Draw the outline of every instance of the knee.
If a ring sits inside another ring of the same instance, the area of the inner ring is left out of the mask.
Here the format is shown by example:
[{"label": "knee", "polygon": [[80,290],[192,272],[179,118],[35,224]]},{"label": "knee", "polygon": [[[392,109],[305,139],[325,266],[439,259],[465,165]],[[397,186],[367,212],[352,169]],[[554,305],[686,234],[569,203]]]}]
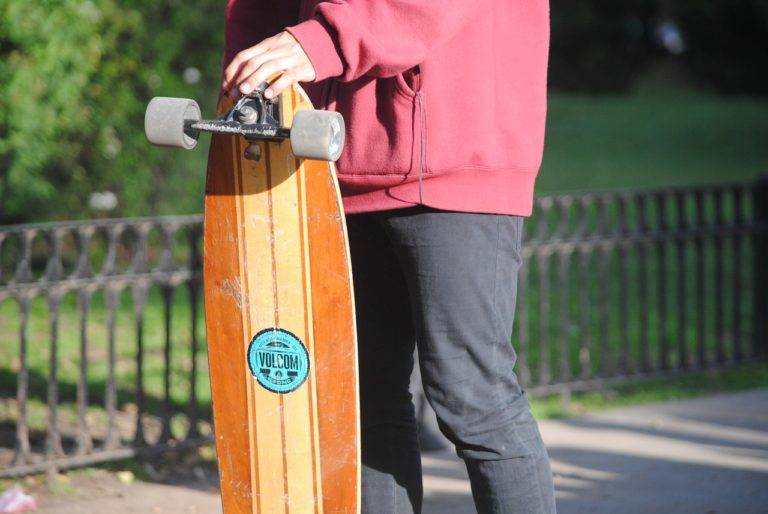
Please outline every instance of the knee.
[{"label": "knee", "polygon": [[435,404],[435,411],[441,431],[456,447],[460,457],[481,460],[492,460],[513,458],[539,454],[544,450],[537,424],[530,411],[530,406],[524,394],[502,405],[485,404],[481,405],[447,405]]}]

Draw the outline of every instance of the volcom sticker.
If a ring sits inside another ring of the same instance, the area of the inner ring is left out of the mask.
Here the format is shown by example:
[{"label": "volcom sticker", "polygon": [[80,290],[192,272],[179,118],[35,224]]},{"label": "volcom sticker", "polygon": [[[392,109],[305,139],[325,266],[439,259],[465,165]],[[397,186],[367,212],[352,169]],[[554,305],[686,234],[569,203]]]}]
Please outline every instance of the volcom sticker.
[{"label": "volcom sticker", "polygon": [[279,328],[269,328],[261,331],[254,336],[250,343],[247,354],[249,367],[252,374],[261,386],[275,393],[289,393],[295,390],[303,384],[309,375],[309,356],[307,348],[294,334]]}]

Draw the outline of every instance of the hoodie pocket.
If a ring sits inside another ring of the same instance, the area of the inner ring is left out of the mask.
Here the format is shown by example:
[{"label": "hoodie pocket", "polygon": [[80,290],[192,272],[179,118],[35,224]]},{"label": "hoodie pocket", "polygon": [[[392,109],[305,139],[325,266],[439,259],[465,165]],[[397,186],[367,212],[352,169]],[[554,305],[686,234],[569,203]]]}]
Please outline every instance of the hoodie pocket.
[{"label": "hoodie pocket", "polygon": [[347,129],[345,149],[337,164],[338,174],[350,176],[400,176],[402,182],[418,175],[419,159],[419,108],[414,90],[406,77],[398,76],[378,79],[366,77],[347,83],[338,83],[333,108],[344,116]]},{"label": "hoodie pocket", "polygon": [[421,87],[421,80],[420,67],[416,66],[395,76],[396,81],[396,85],[400,93],[412,101],[420,91]]}]

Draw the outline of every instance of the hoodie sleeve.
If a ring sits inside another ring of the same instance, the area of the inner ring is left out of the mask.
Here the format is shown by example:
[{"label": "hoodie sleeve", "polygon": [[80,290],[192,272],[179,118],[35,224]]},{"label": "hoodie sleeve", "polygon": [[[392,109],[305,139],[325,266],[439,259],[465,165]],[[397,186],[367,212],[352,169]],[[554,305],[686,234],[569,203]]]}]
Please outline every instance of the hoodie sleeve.
[{"label": "hoodie sleeve", "polygon": [[331,0],[318,3],[312,18],[288,29],[301,45],[314,66],[318,81],[335,76],[344,81],[350,81],[363,76],[386,77],[398,74],[423,62],[431,49],[450,39],[482,9],[487,8],[488,0]]}]

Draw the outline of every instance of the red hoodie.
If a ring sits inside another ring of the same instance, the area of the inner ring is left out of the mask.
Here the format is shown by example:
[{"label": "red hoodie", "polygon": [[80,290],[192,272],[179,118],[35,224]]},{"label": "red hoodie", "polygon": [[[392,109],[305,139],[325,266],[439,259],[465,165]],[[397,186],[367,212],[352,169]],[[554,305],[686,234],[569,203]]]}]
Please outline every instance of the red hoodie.
[{"label": "red hoodie", "polygon": [[344,116],[347,128],[346,147],[336,167],[347,214],[392,209],[422,204],[439,209],[472,212],[527,215],[531,213],[534,183],[542,158],[546,99],[546,79],[549,33],[549,0],[228,0],[226,61],[239,51],[287,27],[312,61],[317,75],[316,84],[306,85],[316,107],[338,111]]}]

